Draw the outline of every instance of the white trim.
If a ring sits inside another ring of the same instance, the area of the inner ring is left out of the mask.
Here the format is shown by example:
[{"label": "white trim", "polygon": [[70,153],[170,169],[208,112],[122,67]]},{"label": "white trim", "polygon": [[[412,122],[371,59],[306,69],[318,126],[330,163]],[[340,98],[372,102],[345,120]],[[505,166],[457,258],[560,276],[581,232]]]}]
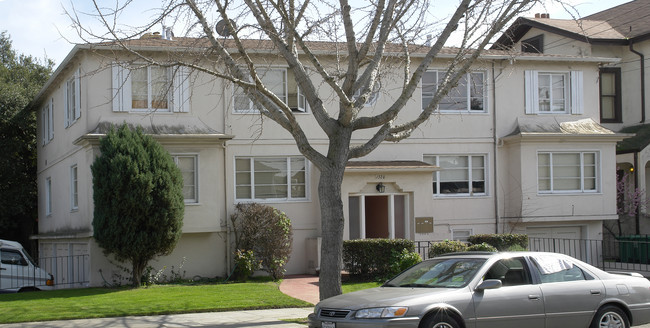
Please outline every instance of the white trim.
[{"label": "white trim", "polygon": [[[602,191],[602,158],[600,150],[538,150],[536,153],[536,174],[537,191],[538,195],[576,194],[600,194]],[[580,174],[580,190],[555,190],[554,186],[553,171],[553,164],[552,160],[553,154],[578,154],[580,162],[579,164]],[[595,158],[594,178],[595,178],[594,184],[595,190],[585,190],[584,161],[584,154],[594,154]],[[539,158],[540,154],[549,154],[549,165],[550,169],[549,176],[549,190],[540,190],[540,186],[539,182],[540,178],[540,174],[539,167],[540,167]]]},{"label": "white trim", "polygon": [[[194,180],[193,185],[194,183],[194,198],[190,199],[184,198],[184,202],[187,204],[198,204],[199,202],[199,155],[195,153],[172,153],[171,155],[176,165],[178,166],[178,157],[193,158],[194,160],[194,172],[193,176]],[[183,187],[185,187],[185,180],[183,183]]]},{"label": "white trim", "polygon": [[[484,114],[489,113],[490,102],[489,99],[489,71],[482,69],[478,69],[474,70],[470,70],[464,74],[467,81],[467,88],[465,96],[467,103],[466,108],[461,110],[436,108],[434,111],[441,114]],[[471,110],[471,80],[472,74],[476,74],[479,73],[483,75],[483,83],[482,87],[483,91],[482,97],[483,105],[483,110]],[[437,90],[439,75],[446,72],[445,69],[439,68],[435,69],[428,69],[424,74],[435,72],[435,84],[436,88],[432,97],[435,97]],[[422,83],[424,75],[420,82],[420,94],[421,110],[424,110],[423,91],[422,93],[423,87]],[[450,95],[449,94],[441,99],[441,101]]]},{"label": "white trim", "polygon": [[52,178],[50,177],[46,177],[45,182],[45,215],[49,217],[52,213],[53,208],[52,189]]}]

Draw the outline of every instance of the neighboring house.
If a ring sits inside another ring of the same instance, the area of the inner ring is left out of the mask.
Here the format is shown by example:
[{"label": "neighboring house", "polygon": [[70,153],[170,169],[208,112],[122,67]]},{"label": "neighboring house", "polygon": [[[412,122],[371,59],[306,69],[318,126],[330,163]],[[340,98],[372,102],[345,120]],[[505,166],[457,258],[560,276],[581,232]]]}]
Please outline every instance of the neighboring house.
[{"label": "neighboring house", "polygon": [[[471,234],[503,232],[525,233],[537,236],[601,239],[603,221],[616,220],[615,146],[623,137],[599,125],[599,77],[601,65],[611,65],[615,60],[602,57],[534,54],[488,51],[440,104],[438,112],[408,139],[398,143],[385,143],[367,157],[348,163],[342,188],[346,219],[344,238],[406,238],[417,241],[452,239],[466,240]],[[156,268],[177,266],[185,259],[186,276],[225,276],[229,273],[232,242],[230,217],[237,202],[262,202],[282,210],[292,219],[294,244],[287,270],[288,274],[312,272],[318,266],[320,225],[317,185],[319,171],[301,155],[289,134],[257,113],[253,104],[230,83],[184,68],[164,68],[132,64],[124,51],[124,61],[106,62],[121,50],[111,45],[76,45],[33,102],[39,112],[38,182],[39,191],[39,243],[41,256],[88,254],[90,259],[82,269],[90,274],[90,285],[99,285],[120,271],[107,259],[92,238],[93,207],[91,165],[98,152],[98,142],[112,124],[126,123],[141,126],[168,150],[184,173],[186,206],[183,233],[175,252],[151,264]],[[265,66],[274,53],[258,41],[250,44],[266,61],[255,58],[266,71],[264,78],[291,107],[315,146],[326,149],[326,141],[285,65]],[[448,48],[431,66],[403,114],[417,116],[430,100],[442,71],[454,53]],[[161,58],[205,46],[205,39],[177,38],[132,40],[127,43],[136,50],[159,53]],[[368,103],[369,110],[386,108],[397,92],[392,78],[385,75],[376,94]],[[337,109],[335,97],[322,93],[321,98]],[[413,50],[413,61],[417,64],[419,53]],[[335,48],[321,43],[323,51]]]},{"label": "neighboring house", "polygon": [[[600,122],[608,129],[634,135],[619,143],[617,151],[617,165],[619,177],[628,176],[628,199],[635,187],[645,192],[650,184],[650,107],[650,71],[646,57],[650,56],[650,0],[636,0],[575,20],[553,19],[544,14],[538,15],[534,18],[518,18],[493,46],[493,49],[511,49],[524,52],[573,56],[618,58],[619,60],[601,65],[598,79],[600,83]],[[622,234],[650,234],[650,225],[646,219],[641,219],[638,215],[634,218],[622,218]],[[648,212],[641,206],[642,217]],[[618,227],[612,227],[613,231],[618,232]],[[646,192],[646,203],[650,200]]]}]

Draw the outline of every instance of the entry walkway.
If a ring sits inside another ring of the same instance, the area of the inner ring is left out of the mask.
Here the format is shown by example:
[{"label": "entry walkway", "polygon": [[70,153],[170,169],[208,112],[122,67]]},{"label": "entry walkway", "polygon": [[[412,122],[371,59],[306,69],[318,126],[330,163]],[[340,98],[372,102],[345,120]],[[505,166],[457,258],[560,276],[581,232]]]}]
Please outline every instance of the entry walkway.
[{"label": "entry walkway", "polygon": [[285,276],[280,285],[280,291],[289,296],[314,304],[318,303],[319,299],[319,293],[318,276],[310,275],[291,275]]}]

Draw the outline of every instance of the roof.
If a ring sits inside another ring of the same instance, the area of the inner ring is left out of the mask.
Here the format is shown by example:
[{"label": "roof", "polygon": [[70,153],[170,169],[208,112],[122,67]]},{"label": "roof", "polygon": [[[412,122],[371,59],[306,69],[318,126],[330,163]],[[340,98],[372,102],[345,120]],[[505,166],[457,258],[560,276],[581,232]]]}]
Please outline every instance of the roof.
[{"label": "roof", "polygon": [[630,126],[622,129],[620,132],[623,133],[634,134],[634,136],[625,139],[621,141],[617,144],[617,154],[625,153],[638,152],[644,149],[650,145],[650,124],[642,124],[640,125]]},{"label": "roof", "polygon": [[635,0],[576,20],[570,19],[534,18],[519,17],[493,45],[492,49],[507,49],[517,42],[532,28],[536,28],[577,40],[592,43],[604,43],[625,45],[650,38],[650,20],[648,16],[650,12],[650,0]]},{"label": "roof", "polygon": [[538,117],[519,117],[514,131],[502,139],[506,140],[528,138],[578,138],[583,137],[587,140],[593,140],[594,138],[609,139],[613,141],[619,141],[629,135],[614,132],[602,126],[591,118],[576,120],[570,117],[563,118],[559,117]]}]

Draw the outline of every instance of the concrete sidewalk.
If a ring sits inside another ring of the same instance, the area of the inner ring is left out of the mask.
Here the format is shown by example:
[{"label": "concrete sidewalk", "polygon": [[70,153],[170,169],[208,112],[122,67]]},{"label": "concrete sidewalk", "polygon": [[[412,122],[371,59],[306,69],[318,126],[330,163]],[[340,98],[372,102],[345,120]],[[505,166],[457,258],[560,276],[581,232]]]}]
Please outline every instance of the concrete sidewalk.
[{"label": "concrete sidewalk", "polygon": [[231,328],[249,327],[262,328],[304,328],[305,325],[285,322],[280,319],[305,319],[309,313],[313,312],[313,308],[288,308],[286,309],[249,310],[230,312],[215,312],[169,315],[104,318],[23,323],[0,325],[1,328],[37,327],[52,328],[69,328],[124,327],[134,328],[167,327],[208,327]]}]

